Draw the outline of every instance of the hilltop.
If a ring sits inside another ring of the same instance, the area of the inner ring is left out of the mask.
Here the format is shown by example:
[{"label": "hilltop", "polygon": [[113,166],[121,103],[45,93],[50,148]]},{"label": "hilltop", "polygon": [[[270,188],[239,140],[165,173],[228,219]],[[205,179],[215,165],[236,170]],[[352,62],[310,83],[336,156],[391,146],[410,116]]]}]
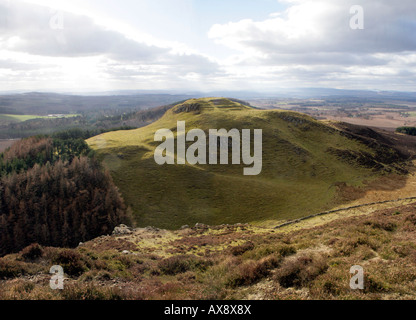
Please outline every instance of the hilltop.
[{"label": "hilltop", "polygon": [[[361,127],[346,127],[338,123],[320,122],[306,115],[290,111],[260,110],[238,100],[221,98],[190,99],[167,110],[163,117],[148,126],[135,130],[110,132],[87,140],[89,146],[95,150],[109,169],[127,204],[133,211],[136,225],[140,227],[151,226],[168,229],[177,229],[184,225],[199,223],[213,225],[243,223],[253,223],[259,225],[268,225],[305,216],[333,208],[360,198],[377,186],[377,180],[391,175],[396,183],[386,183],[387,188],[398,189],[405,185],[409,161],[414,155],[413,141],[402,141],[400,136],[390,136],[383,132]],[[154,135],[157,130],[164,128],[171,130],[176,134],[177,121],[186,121],[187,130],[198,128],[206,133],[211,129],[263,129],[263,169],[260,175],[247,177],[242,175],[244,165],[157,165],[153,157],[155,148],[160,144],[154,141]]]}]

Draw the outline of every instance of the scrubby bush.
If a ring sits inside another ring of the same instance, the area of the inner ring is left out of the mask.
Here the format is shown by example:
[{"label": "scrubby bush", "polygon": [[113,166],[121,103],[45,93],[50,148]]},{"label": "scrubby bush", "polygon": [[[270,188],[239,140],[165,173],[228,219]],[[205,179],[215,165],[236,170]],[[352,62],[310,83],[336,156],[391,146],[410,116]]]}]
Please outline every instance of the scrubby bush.
[{"label": "scrubby bush", "polygon": [[212,264],[209,260],[203,260],[198,258],[194,256],[180,255],[181,256],[176,256],[165,259],[158,262],[158,267],[160,271],[164,274],[169,275],[174,275],[187,272],[193,270],[205,270],[208,266]]},{"label": "scrubby bush", "polygon": [[297,251],[296,248],[290,245],[283,245],[279,247],[278,246],[277,253],[282,257],[286,257],[291,255],[296,254]]},{"label": "scrubby bush", "polygon": [[20,253],[22,258],[26,261],[33,261],[39,258],[43,255],[43,248],[39,245],[40,244],[34,243],[23,249]]},{"label": "scrubby bush", "polygon": [[18,261],[13,261],[2,259],[0,257],[0,279],[8,279],[17,277],[25,273],[25,271],[21,263],[17,262]]},{"label": "scrubby bush", "polygon": [[64,289],[61,293],[63,299],[68,300],[120,300],[124,298],[121,293],[118,289],[110,288],[100,288],[91,284],[67,284]]},{"label": "scrubby bush", "polygon": [[277,272],[276,277],[281,286],[286,288],[293,287],[305,287],[318,276],[326,272],[328,268],[327,259],[320,255],[314,255],[310,256],[302,255],[293,259],[289,259],[282,264],[281,268],[279,268]]},{"label": "scrubby bush", "polygon": [[337,251],[333,254],[336,256],[342,256],[344,257],[351,256],[359,247],[364,246],[376,251],[379,247],[379,243],[373,239],[366,236],[354,236],[352,235],[348,238],[338,239],[335,243],[334,247]]},{"label": "scrubby bush", "polygon": [[413,213],[413,214],[408,215],[405,220],[406,222],[410,222],[414,225],[416,225],[416,214]]},{"label": "scrubby bush", "polygon": [[364,225],[368,225],[374,228],[375,229],[379,229],[391,232],[395,231],[397,228],[397,224],[389,221],[384,221],[380,219],[375,219],[377,220],[371,220],[365,221]]},{"label": "scrubby bush", "polygon": [[295,254],[297,251],[295,247],[291,245],[282,243],[277,243],[279,244],[261,244],[263,245],[257,247],[250,251],[247,251],[244,255],[245,258],[259,260],[265,257],[272,255],[274,255],[279,258],[282,258]]},{"label": "scrubby bush", "polygon": [[318,299],[337,298],[339,295],[351,293],[351,289],[349,285],[350,275],[346,270],[348,270],[348,265],[343,265],[339,267],[334,266],[330,268],[327,272],[321,275],[313,281],[313,285],[309,287],[309,293]]},{"label": "scrubby bush", "polygon": [[58,253],[55,258],[53,262],[56,264],[61,266],[64,270],[64,272],[70,276],[78,276],[87,270],[87,266],[83,260],[83,256],[79,253],[74,250],[66,249]]},{"label": "scrubby bush", "polygon": [[239,256],[243,254],[248,251],[253,250],[255,246],[254,245],[251,241],[249,241],[241,245],[231,248],[230,252],[231,250],[232,255],[237,256]]},{"label": "scrubby bush", "polygon": [[385,283],[383,279],[380,279],[375,276],[371,275],[367,275],[365,280],[364,291],[367,293],[381,293],[389,291],[389,286]]},{"label": "scrubby bush", "polygon": [[245,285],[249,285],[254,283],[260,280],[269,275],[270,270],[277,267],[279,263],[278,259],[272,256],[264,258],[259,261],[248,261],[243,263],[236,268],[236,272],[232,274],[228,282],[228,285],[234,287]]}]

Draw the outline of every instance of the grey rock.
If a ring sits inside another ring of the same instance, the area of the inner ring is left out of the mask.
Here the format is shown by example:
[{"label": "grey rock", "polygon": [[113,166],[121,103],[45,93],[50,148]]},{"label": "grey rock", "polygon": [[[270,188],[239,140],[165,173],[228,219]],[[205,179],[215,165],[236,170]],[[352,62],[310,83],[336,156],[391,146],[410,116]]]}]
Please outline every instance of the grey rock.
[{"label": "grey rock", "polygon": [[132,234],[133,232],[131,228],[123,224],[120,225],[116,227],[115,228],[112,234],[115,235],[123,235]]},{"label": "grey rock", "polygon": [[145,228],[146,231],[153,232],[158,232],[161,230],[152,226],[149,226]]},{"label": "grey rock", "polygon": [[209,227],[207,225],[200,223],[196,223],[195,226],[195,228],[199,228],[206,229]]}]

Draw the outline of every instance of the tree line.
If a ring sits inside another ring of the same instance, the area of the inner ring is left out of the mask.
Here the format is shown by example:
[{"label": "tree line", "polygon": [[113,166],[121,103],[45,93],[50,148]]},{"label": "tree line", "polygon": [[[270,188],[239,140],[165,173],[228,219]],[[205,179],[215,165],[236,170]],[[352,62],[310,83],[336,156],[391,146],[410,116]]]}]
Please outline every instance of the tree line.
[{"label": "tree line", "polygon": [[416,136],[416,127],[400,127],[396,129],[396,133],[397,132],[413,136]]},{"label": "tree line", "polygon": [[128,222],[127,210],[117,188],[114,184],[110,175],[96,158],[84,140],[70,137],[66,139],[53,138],[48,136],[40,136],[21,140],[0,155],[0,255],[16,252],[33,243],[38,243],[45,246],[72,247],[98,236],[111,233],[114,227],[120,224]]}]

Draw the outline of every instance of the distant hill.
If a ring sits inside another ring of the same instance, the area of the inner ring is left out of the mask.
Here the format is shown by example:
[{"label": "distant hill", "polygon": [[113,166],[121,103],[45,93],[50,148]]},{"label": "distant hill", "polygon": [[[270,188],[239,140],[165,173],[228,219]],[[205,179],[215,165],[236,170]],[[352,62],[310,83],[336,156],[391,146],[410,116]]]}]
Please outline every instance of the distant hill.
[{"label": "distant hill", "polygon": [[[308,116],[295,112],[258,110],[233,99],[213,98],[187,100],[167,110],[163,117],[148,126],[136,130],[111,132],[94,137],[86,142],[95,149],[108,167],[127,204],[132,208],[138,226],[152,226],[169,229],[179,228],[183,225],[192,225],[199,222],[211,225],[243,223],[273,222],[297,218],[334,207],[344,201],[340,196],[343,186],[362,186],[364,181],[369,181],[387,173],[406,174],[406,161],[414,156],[407,145],[382,133],[356,126],[344,127],[340,124],[319,122]],[[244,165],[157,165],[153,157],[155,148],[161,143],[153,141],[157,129],[166,128],[176,133],[177,121],[186,121],[186,131],[199,127],[207,134],[209,129],[263,129],[263,170],[259,176],[242,176]]]},{"label": "distant hill", "polygon": [[41,134],[51,134],[65,130],[79,129],[87,131],[105,132],[117,128],[139,128],[157,120],[170,108],[174,107],[172,103],[185,96],[154,95],[140,96],[105,96],[97,97],[67,96],[63,95],[31,93],[27,94],[8,96],[0,96],[0,103],[10,107],[0,107],[0,139],[11,139],[28,137]]},{"label": "distant hill", "polygon": [[180,100],[189,98],[191,96],[183,95],[157,94],[125,95],[102,95],[90,96],[46,93],[30,92],[32,93],[0,95],[0,113],[5,114],[25,114],[36,115],[63,114],[79,113],[94,110],[119,109],[123,110],[136,109],[145,109],[173,103]]}]

